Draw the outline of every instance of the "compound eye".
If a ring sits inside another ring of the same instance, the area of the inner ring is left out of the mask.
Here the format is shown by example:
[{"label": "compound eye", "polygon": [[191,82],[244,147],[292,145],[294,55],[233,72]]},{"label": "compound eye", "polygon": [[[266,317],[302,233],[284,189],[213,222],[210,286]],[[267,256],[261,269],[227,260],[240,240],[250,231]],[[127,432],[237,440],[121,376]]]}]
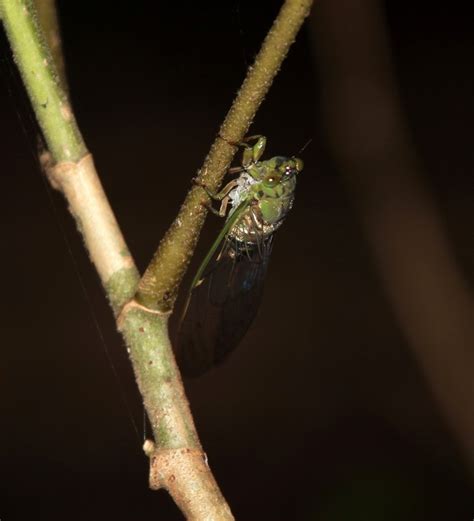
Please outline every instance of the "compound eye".
[{"label": "compound eye", "polygon": [[304,166],[304,164],[302,160],[298,158],[295,158],[295,167],[297,172],[301,172],[303,170]]}]

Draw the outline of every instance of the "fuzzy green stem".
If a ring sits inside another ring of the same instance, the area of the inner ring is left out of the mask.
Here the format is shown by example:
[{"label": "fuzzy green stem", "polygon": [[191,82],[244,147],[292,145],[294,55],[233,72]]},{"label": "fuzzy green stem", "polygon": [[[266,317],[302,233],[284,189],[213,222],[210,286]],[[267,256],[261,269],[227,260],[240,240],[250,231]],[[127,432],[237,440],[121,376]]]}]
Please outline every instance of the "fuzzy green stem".
[{"label": "fuzzy green stem", "polygon": [[[43,39],[32,2],[9,0],[0,0],[0,15],[5,24],[10,42],[51,153],[44,150],[41,160],[51,184],[64,194],[91,258],[96,267],[127,343],[136,378],[151,422],[156,443],[147,453],[150,458],[150,485],[154,488],[166,488],[189,520],[233,520],[232,515],[210,471],[200,445],[169,341],[166,318],[142,309],[133,302],[126,305],[133,295],[138,281],[138,272],[126,245],[95,170],[92,158],[86,151],[71,111],[66,118],[63,110],[68,106],[66,95],[60,84],[48,49]],[[37,102],[46,96],[45,108]],[[51,22],[51,12],[47,18]]]},{"label": "fuzzy green stem", "polygon": [[[46,161],[50,182],[63,192],[106,290],[128,346],[137,381],[153,428],[156,446],[147,450],[151,465],[150,480],[153,488],[165,487],[189,520],[229,520],[233,518],[207,465],[207,461],[200,445],[169,341],[166,317],[147,309],[133,301],[125,305],[134,289],[138,273],[118,227],[77,126],[65,92],[38,24],[32,0],[0,0],[0,13],[18,65],[52,157]],[[311,5],[310,0],[287,0],[221,129],[220,138],[213,146],[200,173],[200,180],[214,190],[219,184],[235,152],[235,148],[230,144],[243,138]],[[174,301],[178,285],[188,263],[205,216],[201,203],[202,192],[195,188],[189,194],[177,219],[164,239],[138,294],[149,307],[169,311]],[[160,279],[155,280],[158,270]]]},{"label": "fuzzy green stem", "polygon": [[56,67],[62,85],[67,91],[67,82],[64,57],[62,49],[61,34],[56,6],[56,0],[34,0],[39,22],[44,34],[45,39],[48,45]]},{"label": "fuzzy green stem", "polygon": [[65,91],[62,87],[51,53],[39,26],[33,0],[0,0],[0,6],[1,16],[11,45],[15,61],[19,69],[47,144],[55,162],[69,161],[76,162],[87,154],[87,149],[78,128]]},{"label": "fuzzy green stem", "polygon": [[138,386],[143,395],[146,408],[150,413],[151,426],[157,443],[161,449],[170,449],[186,447],[193,449],[201,449],[194,427],[188,404],[183,394],[180,376],[173,356],[168,334],[166,317],[151,313],[138,306],[133,306],[124,313],[120,328],[124,335],[136,373]]},{"label": "fuzzy green stem", "polygon": [[203,520],[230,521],[234,519],[207,465],[207,459],[199,441],[169,339],[166,316],[151,312],[133,301],[125,307],[119,320],[119,327],[126,341],[139,388],[151,423],[155,444],[147,441],[145,450],[150,459],[150,485],[152,489],[166,488],[188,520]]},{"label": "fuzzy green stem", "polygon": [[[312,0],[286,0],[264,42],[253,67],[250,68],[239,92],[221,127],[218,137],[212,146],[197,177],[198,181],[213,190],[217,189],[229,167],[236,150],[231,144],[243,139],[253,119],[300,28],[310,11]],[[189,192],[176,218],[161,242],[141,281],[135,298],[146,307],[166,313],[171,311],[175,302],[179,286],[192,256],[206,215],[206,210],[202,204],[206,199],[201,187],[194,186]]]}]

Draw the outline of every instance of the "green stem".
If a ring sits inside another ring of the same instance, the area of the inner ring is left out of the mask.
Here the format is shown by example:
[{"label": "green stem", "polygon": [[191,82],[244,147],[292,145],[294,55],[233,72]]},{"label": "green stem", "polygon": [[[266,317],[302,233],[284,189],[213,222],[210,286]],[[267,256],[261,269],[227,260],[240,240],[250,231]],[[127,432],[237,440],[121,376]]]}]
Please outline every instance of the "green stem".
[{"label": "green stem", "polygon": [[61,81],[62,86],[67,90],[67,82],[64,57],[62,49],[61,34],[56,6],[56,0],[34,0],[39,22],[50,50],[52,56]]},{"label": "green stem", "polygon": [[[197,177],[198,182],[216,191],[229,167],[236,150],[231,144],[242,141],[253,119],[300,28],[310,11],[312,0],[286,0],[265,40],[253,66],[249,70],[246,78],[220,129],[219,136],[212,146]],[[171,311],[175,302],[179,286],[192,256],[206,215],[206,210],[203,205],[203,190],[198,186],[194,186],[189,192],[176,218],[161,242],[140,282],[136,296],[137,301],[151,309],[166,313]]]},{"label": "green stem", "polygon": [[[167,318],[143,309],[132,302],[128,304],[135,291],[139,275],[126,245],[95,170],[92,158],[87,152],[71,112],[65,117],[65,107],[69,107],[66,95],[62,88],[40,29],[32,1],[0,0],[0,15],[5,25],[12,48],[52,156],[47,152],[43,153],[42,161],[51,184],[63,193],[68,202],[70,210],[85,241],[85,245],[101,279],[127,344],[135,374],[153,429],[157,447],[150,450],[148,442],[147,454],[150,458],[150,485],[154,488],[166,488],[188,519],[199,521],[206,519],[232,520],[232,515],[210,471],[200,445],[170,344],[167,328]],[[41,105],[43,97],[49,101]],[[52,21],[50,12],[46,18]]]},{"label": "green stem", "polygon": [[177,396],[177,388],[182,394],[182,386],[180,376],[173,356],[168,334],[166,318],[155,314],[151,314],[138,306],[133,306],[124,314],[121,326],[137,376],[137,383],[143,395],[146,408],[150,413],[150,420],[155,439],[160,449],[172,449],[184,447],[195,449],[202,449],[195,431],[187,400],[182,400],[183,396]]},{"label": "green stem", "polygon": [[234,519],[207,465],[205,456],[197,435],[189,405],[186,399],[179,371],[176,364],[169,339],[167,327],[167,318],[143,308],[132,301],[125,309],[119,324],[127,344],[139,387],[150,419],[156,445],[147,451],[150,458],[150,485],[152,489],[166,488],[188,520],[217,520],[221,521]]},{"label": "green stem", "polygon": [[[69,102],[38,24],[32,0],[0,0],[0,13],[18,65],[55,165],[47,170],[50,182],[64,193],[76,222],[84,237],[86,246],[101,278],[128,346],[137,381],[153,428],[157,447],[146,451],[150,457],[151,483],[153,488],[166,487],[188,519],[233,519],[208,467],[199,442],[169,341],[166,316],[153,312],[153,308],[167,312],[172,308],[178,286],[190,258],[205,216],[205,209],[201,206],[202,190],[196,187],[190,191],[176,220],[170,228],[141,283],[137,297],[151,309],[146,309],[132,300],[129,304],[125,304],[133,292],[138,273],[117,224],[75,121]],[[287,0],[284,5],[221,129],[221,139],[214,143],[199,176],[201,182],[214,189],[218,186],[236,150],[230,143],[242,139],[310,8],[311,0]]]},{"label": "green stem", "polygon": [[37,20],[36,13],[32,0],[1,0],[0,5],[2,20],[13,51],[15,61],[19,69],[50,152],[55,162],[76,162],[87,154],[87,149],[76,123],[67,95],[61,84],[53,59]]}]

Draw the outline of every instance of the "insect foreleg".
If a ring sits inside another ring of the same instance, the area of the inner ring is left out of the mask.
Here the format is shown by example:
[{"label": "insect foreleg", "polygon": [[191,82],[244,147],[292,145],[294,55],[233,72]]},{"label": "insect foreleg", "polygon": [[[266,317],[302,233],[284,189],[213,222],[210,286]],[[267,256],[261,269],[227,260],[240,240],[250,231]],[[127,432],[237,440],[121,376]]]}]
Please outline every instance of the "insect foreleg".
[{"label": "insect foreleg", "polygon": [[[261,135],[253,135],[255,136],[250,136],[244,139],[244,142],[240,145],[245,147],[243,154],[242,161],[242,165],[246,167],[259,161],[264,151],[266,144],[266,138]],[[255,144],[253,146],[249,146],[247,143],[255,140]]]},{"label": "insect foreleg", "polygon": [[[244,168],[259,161],[264,151],[266,144],[266,140],[265,136],[261,135],[253,135],[245,138],[240,142],[232,142],[227,140],[221,136],[220,137],[229,144],[233,146],[239,146],[244,148],[242,160],[242,164]],[[252,145],[248,144],[254,141],[256,142]]]}]

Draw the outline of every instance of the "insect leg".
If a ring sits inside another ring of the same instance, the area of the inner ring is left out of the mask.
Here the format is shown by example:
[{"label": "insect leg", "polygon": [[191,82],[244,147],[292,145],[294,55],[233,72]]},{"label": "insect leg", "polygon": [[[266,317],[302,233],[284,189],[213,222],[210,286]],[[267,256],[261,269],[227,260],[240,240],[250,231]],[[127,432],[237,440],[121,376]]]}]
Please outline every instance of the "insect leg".
[{"label": "insect leg", "polygon": [[221,214],[221,209],[218,210],[213,207],[212,204],[208,201],[206,201],[201,203],[203,207],[205,207],[208,211],[217,216],[222,217],[224,216],[222,215]]},{"label": "insect leg", "polygon": [[[265,136],[261,135],[253,135],[245,138],[240,142],[232,142],[228,140],[221,136],[220,137],[229,144],[233,146],[240,146],[244,148],[242,160],[242,164],[244,168],[259,161],[259,160],[263,154],[266,144],[266,140]],[[255,141],[254,145],[250,145],[248,144],[253,141]]]},{"label": "insect leg", "polygon": [[256,136],[251,136],[245,139],[246,142],[251,141],[256,141],[254,145],[250,147],[247,143],[246,146],[243,153],[242,162],[242,166],[246,167],[259,161],[264,151],[266,144],[266,138],[261,135],[254,135]]},{"label": "insect leg", "polygon": [[222,199],[220,207],[219,212],[218,212],[221,217],[224,217],[226,214],[227,207],[230,200],[230,199],[229,195],[227,195]]},{"label": "insect leg", "polygon": [[221,202],[219,210],[216,210],[209,201],[201,203],[205,208],[212,213],[220,217],[224,217],[226,213],[227,208],[229,201],[229,194],[232,189],[234,189],[238,184],[236,179],[228,183],[221,191],[217,193],[213,193],[202,183],[194,179],[194,184],[201,187],[206,193],[211,200],[219,201]]},{"label": "insect leg", "polygon": [[217,200],[222,200],[229,196],[228,195],[234,188],[238,186],[238,181],[235,179],[226,184],[216,195],[215,198]]},{"label": "insect leg", "polygon": [[228,196],[229,192],[238,185],[237,180],[233,180],[228,183],[218,192],[212,192],[205,184],[201,182],[194,178],[193,182],[195,185],[201,187],[212,200],[221,201]]}]

